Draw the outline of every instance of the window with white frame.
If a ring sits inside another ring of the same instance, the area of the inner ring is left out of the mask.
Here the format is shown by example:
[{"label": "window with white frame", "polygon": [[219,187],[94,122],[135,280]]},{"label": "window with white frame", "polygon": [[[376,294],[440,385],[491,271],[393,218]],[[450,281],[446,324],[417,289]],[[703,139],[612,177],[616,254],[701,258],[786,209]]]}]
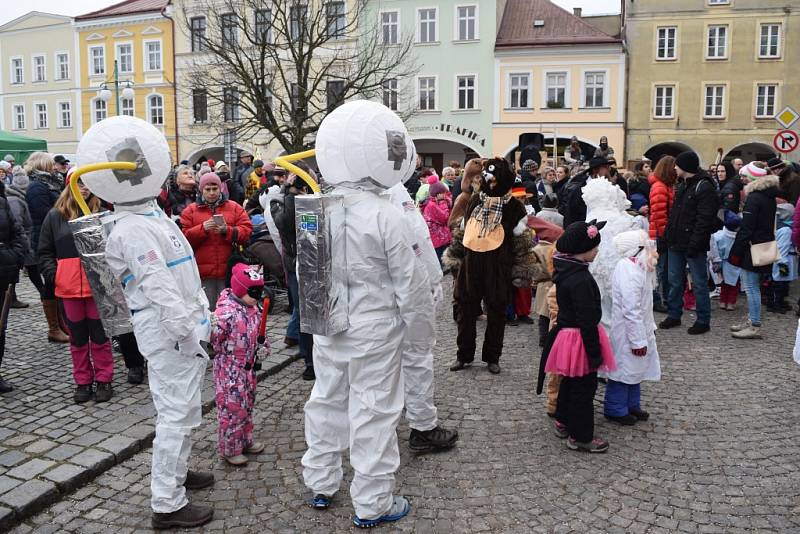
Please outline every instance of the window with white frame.
[{"label": "window with white frame", "polygon": [[566,96],[567,72],[553,72],[546,74],[546,106],[549,108],[562,108],[566,107]]},{"label": "window with white frame", "polygon": [[95,123],[107,118],[107,103],[103,100],[98,98],[93,101],[93,119]]},{"label": "window with white frame", "polygon": [[161,95],[154,94],[149,96],[147,100],[148,104],[148,111],[149,121],[154,125],[164,125],[164,101]]},{"label": "window with white frame", "polygon": [[11,61],[11,78],[13,84],[20,84],[24,83],[24,67],[22,58],[12,58]]},{"label": "window with white frame", "polygon": [[121,73],[133,73],[133,47],[131,43],[120,43],[116,45],[116,56],[118,72]]},{"label": "window with white frame", "polygon": [[345,94],[345,81],[341,80],[330,80],[326,82],[326,107],[329,113],[344,102]]},{"label": "window with white frame", "polygon": [[36,124],[36,129],[48,129],[48,118],[47,103],[34,103],[35,110]]},{"label": "window with white frame", "polygon": [[424,111],[436,110],[436,78],[431,76],[418,77],[418,109]]},{"label": "window with white frame", "polygon": [[388,79],[383,82],[383,104],[390,109],[394,111],[398,111],[398,83],[397,79]]},{"label": "window with white frame", "polygon": [[162,71],[162,51],[160,39],[155,41],[146,41],[145,44],[146,68],[147,71]]},{"label": "window with white frame", "polygon": [[723,118],[725,114],[724,112],[725,108],[725,85],[708,85],[705,87],[704,104],[704,118]]},{"label": "window with white frame", "polygon": [[134,103],[134,99],[122,98],[120,100],[120,114],[126,116],[131,116],[131,117],[135,116]]},{"label": "window with white frame", "polygon": [[712,59],[722,59],[727,57],[728,25],[713,25],[708,27],[707,32],[707,50],[706,57]]},{"label": "window with white frame", "polygon": [[399,36],[400,32],[399,27],[399,11],[386,11],[380,13],[382,40],[383,45],[395,45],[399,43]]},{"label": "window with white frame", "polygon": [[57,53],[56,56],[56,80],[65,80],[69,79],[69,53]]},{"label": "window with white frame", "polygon": [[220,23],[222,42],[223,46],[232,47],[237,45],[237,36],[238,34],[236,14],[234,13],[226,13],[220,15]]},{"label": "window with white frame", "polygon": [[58,128],[72,128],[71,113],[71,102],[68,101],[58,102]]},{"label": "window with white frame", "polygon": [[194,123],[205,123],[208,119],[208,101],[206,89],[193,89],[192,94],[192,100],[193,104],[192,106]]},{"label": "window with white frame", "polygon": [[605,104],[605,90],[606,72],[586,72],[584,75],[584,106],[587,108],[602,108]]},{"label": "window with white frame", "polygon": [[25,108],[23,104],[18,104],[13,106],[13,126],[15,130],[24,130],[26,127]]},{"label": "window with white frame", "polygon": [[476,79],[475,75],[461,75],[456,77],[457,83],[457,102],[459,110],[468,110],[475,109],[476,95]]},{"label": "window with white frame", "polygon": [[432,43],[437,41],[437,8],[425,8],[417,10],[418,26],[418,37],[417,41],[421,43]]},{"label": "window with white frame", "polygon": [[776,84],[758,84],[756,92],[756,106],[755,115],[759,118],[773,118],[776,113],[776,104],[778,85]]},{"label": "window with white frame", "polygon": [[529,108],[530,84],[530,74],[524,73],[519,74],[509,74],[510,97],[509,108],[514,109],[520,109]]},{"label": "window with white frame", "polygon": [[330,1],[325,5],[326,13],[326,34],[329,38],[336,39],[345,37],[346,22],[345,5],[344,1]]},{"label": "window with white frame", "polygon": [[227,122],[239,120],[239,92],[232,88],[225,88],[223,91],[223,110],[224,120]]},{"label": "window with white frame", "polygon": [[254,39],[257,44],[266,44],[272,42],[272,15],[271,10],[268,6],[267,8],[255,10],[255,15],[254,28],[255,32]]},{"label": "window with white frame", "polygon": [[655,88],[655,92],[653,116],[656,118],[673,118],[675,110],[674,108],[675,86],[673,85],[657,85]]},{"label": "window with white frame", "polygon": [[305,34],[305,29],[307,24],[308,6],[304,4],[294,3],[290,8],[289,12],[290,32],[290,36],[292,40],[300,40],[301,35]]},{"label": "window with white frame", "polygon": [[760,35],[759,58],[768,58],[772,59],[780,57],[781,24],[774,23],[760,25]]},{"label": "window with white frame", "polygon": [[46,70],[45,55],[37,55],[33,57],[33,82],[42,82],[46,81]]},{"label": "window with white frame", "polygon": [[478,22],[477,13],[478,8],[474,5],[468,6],[457,6],[457,34],[456,38],[460,41],[477,39],[477,26]]},{"label": "window with white frame", "polygon": [[103,46],[93,46],[89,48],[90,68],[91,75],[105,75],[105,51]]},{"label": "window with white frame", "polygon": [[677,48],[677,27],[661,27],[657,29],[657,43],[656,60],[674,60],[677,56],[676,52]]},{"label": "window with white frame", "polygon": [[206,18],[202,16],[198,17],[194,17],[190,19],[190,30],[191,50],[194,52],[206,50],[207,44],[205,39],[206,27]]}]

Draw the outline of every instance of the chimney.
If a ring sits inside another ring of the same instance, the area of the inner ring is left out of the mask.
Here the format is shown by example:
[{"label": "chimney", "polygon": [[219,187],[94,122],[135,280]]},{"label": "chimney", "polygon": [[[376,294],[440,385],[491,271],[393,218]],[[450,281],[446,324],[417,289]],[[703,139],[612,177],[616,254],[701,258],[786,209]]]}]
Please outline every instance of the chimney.
[{"label": "chimney", "polygon": [[579,17],[579,18],[582,17],[582,8],[580,7],[575,7],[574,6],[573,11],[574,16]]}]

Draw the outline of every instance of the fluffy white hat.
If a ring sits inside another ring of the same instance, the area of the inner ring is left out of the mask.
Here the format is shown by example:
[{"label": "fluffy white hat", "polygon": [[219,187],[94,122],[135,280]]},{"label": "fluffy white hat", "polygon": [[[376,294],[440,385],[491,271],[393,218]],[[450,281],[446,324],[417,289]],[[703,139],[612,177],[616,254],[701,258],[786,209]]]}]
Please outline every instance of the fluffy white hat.
[{"label": "fluffy white hat", "polygon": [[642,230],[632,230],[630,231],[623,232],[613,237],[613,243],[620,256],[624,258],[632,257],[637,254],[640,248],[645,246],[648,238],[648,234]]}]

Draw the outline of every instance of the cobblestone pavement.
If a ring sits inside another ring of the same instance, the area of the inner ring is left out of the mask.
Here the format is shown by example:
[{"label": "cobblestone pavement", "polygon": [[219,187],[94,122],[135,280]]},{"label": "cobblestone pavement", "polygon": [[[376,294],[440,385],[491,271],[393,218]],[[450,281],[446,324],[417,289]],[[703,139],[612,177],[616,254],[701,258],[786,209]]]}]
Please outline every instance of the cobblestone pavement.
[{"label": "cobblestone pavement", "polygon": [[[649,532],[800,532],[800,409],[797,402],[800,368],[792,361],[791,350],[797,323],[794,316],[765,316],[764,341],[735,341],[726,328],[741,312],[714,312],[713,331],[701,337],[689,337],[684,330],[693,319],[684,315],[684,327],[658,333],[664,379],[660,383],[644,385],[643,401],[652,418],[633,427],[618,427],[601,418],[597,405],[597,432],[611,440],[611,450],[603,456],[569,451],[552,433],[542,399],[533,394],[537,357],[535,326],[508,327],[501,375],[490,375],[482,364],[456,374],[445,370],[454,355],[455,328],[446,309],[441,311],[437,325],[440,343],[437,353],[437,398],[442,425],[459,430],[461,438],[456,450],[442,454],[415,456],[407,450],[408,427],[400,425],[402,463],[397,480],[398,493],[408,496],[414,506],[410,515],[384,531],[431,533],[472,532]],[[302,407],[312,385],[299,379],[300,362],[267,379],[259,386],[255,434],[268,445],[264,453],[244,468],[230,468],[217,457],[214,412],[207,414],[197,438],[192,461],[194,468],[213,469],[217,479],[214,489],[194,492],[192,500],[213,504],[217,514],[205,532],[349,532],[352,509],[347,490],[350,470],[331,510],[321,512],[305,507],[300,461],[305,448]],[[13,532],[140,532],[149,528],[149,451],[142,451],[17,527]]]},{"label": "cobblestone pavement", "polygon": [[[29,309],[11,309],[2,375],[15,386],[15,391],[0,397],[0,532],[12,522],[35,512],[149,445],[153,437],[155,412],[147,384],[133,386],[127,383],[127,374],[121,354],[115,354],[114,398],[109,402],[100,405],[92,401],[80,406],[72,401],[74,385],[68,344],[47,343],[44,316],[34,288],[25,278],[18,288],[19,299],[30,304]],[[296,349],[286,350],[282,342],[288,315],[276,312],[271,321],[270,338],[275,349],[272,356],[264,362],[262,376],[281,367],[296,358]],[[202,396],[207,410],[213,403],[212,373],[209,365]],[[282,309],[286,303],[278,301],[275,309]]]}]

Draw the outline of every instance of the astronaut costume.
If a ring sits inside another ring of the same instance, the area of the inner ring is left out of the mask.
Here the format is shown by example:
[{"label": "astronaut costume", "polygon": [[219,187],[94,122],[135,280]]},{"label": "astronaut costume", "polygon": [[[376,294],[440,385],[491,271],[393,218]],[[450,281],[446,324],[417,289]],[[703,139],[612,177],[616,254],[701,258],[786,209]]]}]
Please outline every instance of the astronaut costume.
[{"label": "astronaut costume", "polygon": [[[184,509],[189,510],[185,486],[196,487],[213,483],[211,475],[195,473],[187,481],[188,459],[191,449],[190,432],[201,424],[201,390],[208,357],[200,342],[208,340],[210,330],[208,303],[201,285],[198,269],[189,244],[177,226],[158,206],[154,199],[170,165],[169,150],[163,135],[146,122],[130,117],[114,117],[95,124],[84,136],[78,148],[78,159],[81,164],[110,161],[135,161],[140,164],[136,171],[105,171],[86,174],[83,180],[92,193],[115,204],[116,222],[107,239],[106,260],[113,273],[122,284],[125,298],[132,315],[132,324],[141,351],[148,363],[149,384],[157,414],[151,474],[153,526],[196,526],[191,520],[210,520],[213,513],[207,508],[194,506],[195,515],[187,522],[157,523],[159,517]],[[197,474],[205,478],[196,481]]]},{"label": "astronaut costume", "polygon": [[[364,100],[343,104],[325,118],[317,134],[316,147],[317,162],[327,183],[334,186],[333,194],[342,194],[345,210],[346,257],[334,257],[333,261],[346,263],[347,272],[349,328],[332,336],[314,335],[316,381],[305,407],[305,433],[308,449],[302,459],[304,482],[315,495],[311,503],[314,507],[327,509],[342,480],[341,454],[348,447],[354,474],[350,492],[355,510],[354,524],[362,528],[403,518],[411,507],[404,498],[393,496],[394,476],[400,461],[396,429],[404,403],[401,358],[404,338],[410,326],[424,323],[432,305],[429,280],[405,237],[403,215],[380,194],[413,172],[414,152],[411,138],[399,117],[382,105]],[[432,336],[432,324],[427,324],[427,330]]]},{"label": "astronaut costume", "polygon": [[442,299],[442,270],[432,244],[428,227],[404,185],[400,183],[391,187],[384,195],[392,204],[402,211],[405,222],[404,226],[407,240],[417,255],[417,259],[425,268],[433,297],[433,302],[428,314],[420,314],[420,320],[426,324],[410,326],[403,344],[402,365],[405,390],[406,417],[412,430],[410,445],[413,450],[440,450],[452,447],[457,439],[458,433],[436,428],[438,424],[437,410],[434,401],[434,360],[433,351],[436,344],[435,332],[431,332],[430,325],[435,323],[436,307]]}]

